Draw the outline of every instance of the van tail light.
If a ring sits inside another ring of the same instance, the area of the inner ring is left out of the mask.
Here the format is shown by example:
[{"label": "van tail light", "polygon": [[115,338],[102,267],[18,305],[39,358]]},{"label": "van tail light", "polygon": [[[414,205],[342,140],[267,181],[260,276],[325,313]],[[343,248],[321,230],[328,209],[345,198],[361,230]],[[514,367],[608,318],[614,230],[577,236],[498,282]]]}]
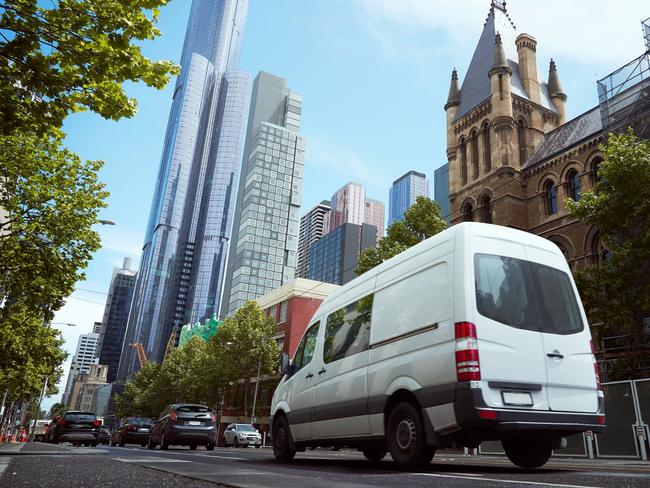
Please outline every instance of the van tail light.
[{"label": "van tail light", "polygon": [[594,364],[594,369],[596,380],[596,384],[597,390],[603,391],[601,390],[603,390],[600,378],[600,369],[597,361],[595,356],[596,352],[593,342],[593,340],[590,340],[590,345],[593,356]]},{"label": "van tail light", "polygon": [[457,377],[458,381],[481,381],[479,354],[478,351],[478,344],[475,324],[468,322],[459,322],[455,324],[455,352]]},{"label": "van tail light", "polygon": [[169,417],[171,421],[175,421],[177,420],[177,416],[176,411],[173,411],[170,416],[171,417]]},{"label": "van tail light", "polygon": [[97,419],[93,422],[93,427],[97,428],[101,426],[102,423],[101,420]]}]

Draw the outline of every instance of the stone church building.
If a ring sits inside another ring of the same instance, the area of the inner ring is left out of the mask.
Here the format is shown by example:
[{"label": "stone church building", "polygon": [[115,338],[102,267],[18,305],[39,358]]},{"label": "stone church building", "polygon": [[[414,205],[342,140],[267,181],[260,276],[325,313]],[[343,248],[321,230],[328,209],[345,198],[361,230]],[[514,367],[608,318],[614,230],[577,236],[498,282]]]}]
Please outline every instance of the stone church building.
[{"label": "stone church building", "polygon": [[463,221],[476,221],[499,224],[531,232],[549,239],[559,246],[573,269],[600,262],[608,252],[602,245],[597,229],[582,223],[569,215],[564,203],[565,197],[579,199],[581,193],[592,188],[596,182],[597,167],[603,156],[598,148],[603,141],[603,130],[600,111],[597,107],[571,120],[566,120],[567,95],[563,91],[557,66],[552,59],[544,62],[548,67],[548,78],[543,82],[538,72],[535,38],[525,33],[518,34],[507,12],[505,3],[493,0],[481,36],[461,85],[457,72],[453,70],[448,99],[445,107],[447,122],[447,155],[449,166],[449,198],[452,225]]}]

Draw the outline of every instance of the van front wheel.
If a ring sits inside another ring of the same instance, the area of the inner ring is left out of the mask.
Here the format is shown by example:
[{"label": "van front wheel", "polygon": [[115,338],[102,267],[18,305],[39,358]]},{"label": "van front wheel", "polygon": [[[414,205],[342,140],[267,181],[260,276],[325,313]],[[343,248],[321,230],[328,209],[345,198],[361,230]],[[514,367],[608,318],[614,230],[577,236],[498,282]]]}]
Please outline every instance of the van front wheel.
[{"label": "van front wheel", "polygon": [[391,413],[388,421],[387,438],[389,450],[393,459],[399,468],[407,470],[413,469],[423,464],[430,462],[432,456],[428,455],[423,423],[419,413],[415,406],[408,402],[404,402],[397,405]]},{"label": "van front wheel", "polygon": [[552,453],[552,447],[549,439],[539,438],[531,438],[527,439],[504,439],[502,442],[505,453],[512,463],[522,468],[529,469],[537,468],[543,466],[548,460]]},{"label": "van front wheel", "polygon": [[296,451],[291,449],[291,434],[288,422],[284,416],[280,416],[273,424],[273,452],[276,459],[280,461],[289,461],[294,458]]}]

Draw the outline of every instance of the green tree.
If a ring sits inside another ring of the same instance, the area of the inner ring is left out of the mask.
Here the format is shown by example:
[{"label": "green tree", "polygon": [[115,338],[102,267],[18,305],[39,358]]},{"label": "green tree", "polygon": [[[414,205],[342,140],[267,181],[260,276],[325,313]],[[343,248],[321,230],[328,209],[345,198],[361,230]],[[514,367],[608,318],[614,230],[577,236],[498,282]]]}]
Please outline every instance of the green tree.
[{"label": "green tree", "polygon": [[66,410],[65,405],[57,402],[52,405],[49,412],[47,413],[46,418],[53,419],[58,416],[60,416],[64,414]]},{"label": "green tree", "polygon": [[165,391],[155,392],[154,384],[160,373],[161,364],[153,362],[148,362],[125,384],[122,393],[115,396],[115,412],[118,417],[139,416],[157,418],[164,408],[170,403],[165,395]]},{"label": "green tree", "polygon": [[170,0],[58,0],[47,3],[36,0],[3,0],[0,5],[0,135],[21,132],[49,132],[52,127],[59,129],[68,113],[89,109],[106,118],[115,120],[133,116],[136,111],[136,101],[125,94],[124,82],[143,82],[149,86],[161,89],[167,84],[170,76],[178,73],[178,67],[169,61],[151,61],[142,54],[141,41],[152,40],[161,34],[156,25],[160,7],[166,5]]},{"label": "green tree", "polygon": [[447,228],[447,223],[441,215],[439,205],[428,197],[418,196],[416,201],[405,213],[403,220],[394,222],[387,228],[387,236],[379,242],[376,248],[367,248],[362,251],[355,272],[360,275],[409,248]]},{"label": "green tree", "polygon": [[[650,315],[650,217],[650,141],[638,140],[630,129],[626,134],[617,135],[611,134],[607,144],[600,147],[605,156],[598,169],[598,182],[594,191],[583,193],[579,201],[565,200],[571,214],[586,223],[598,227],[603,242],[611,252],[611,257],[600,266],[591,266],[576,273],[576,281],[597,337],[608,335],[627,335],[630,349],[635,350],[647,341],[643,339],[643,317]],[[634,354],[619,362],[619,374],[629,375],[643,357]]]}]

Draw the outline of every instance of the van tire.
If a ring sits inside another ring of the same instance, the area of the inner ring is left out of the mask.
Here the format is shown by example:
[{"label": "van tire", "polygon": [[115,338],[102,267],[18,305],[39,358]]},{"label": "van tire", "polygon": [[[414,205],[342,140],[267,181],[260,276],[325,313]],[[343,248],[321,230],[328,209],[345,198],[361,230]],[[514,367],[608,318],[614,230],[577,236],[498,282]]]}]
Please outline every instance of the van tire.
[{"label": "van tire", "polygon": [[276,459],[284,462],[291,461],[297,452],[291,448],[291,431],[288,422],[284,416],[280,416],[273,423],[273,433],[272,437],[273,441],[273,452]]},{"label": "van tire", "polygon": [[400,469],[408,470],[416,468],[431,461],[430,451],[427,447],[423,423],[418,409],[412,404],[408,402],[402,402],[395,407],[390,414],[388,422],[387,435],[387,442],[392,458]]},{"label": "van tire", "polygon": [[552,453],[552,447],[549,439],[541,438],[528,438],[524,439],[504,439],[502,443],[505,453],[512,463],[522,468],[529,469],[537,468],[543,466],[549,459]]},{"label": "van tire", "polygon": [[385,458],[387,454],[387,450],[383,448],[379,447],[367,447],[361,450],[368,461],[373,462],[378,462]]}]

